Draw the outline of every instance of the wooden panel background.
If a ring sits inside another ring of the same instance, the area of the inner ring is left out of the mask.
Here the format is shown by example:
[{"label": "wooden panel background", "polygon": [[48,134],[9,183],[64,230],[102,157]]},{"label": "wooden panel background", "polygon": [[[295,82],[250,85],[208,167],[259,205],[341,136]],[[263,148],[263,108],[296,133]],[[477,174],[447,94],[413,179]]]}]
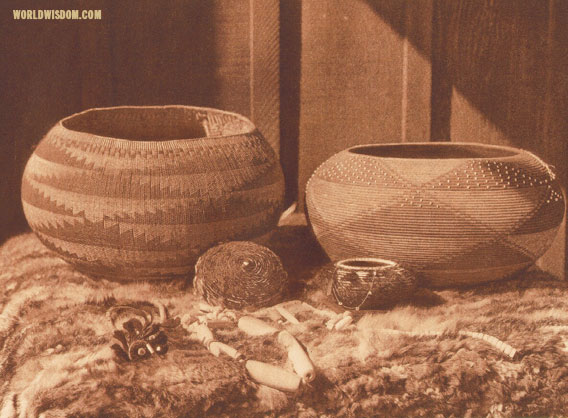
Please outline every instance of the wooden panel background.
[{"label": "wooden panel background", "polygon": [[[469,141],[510,145],[530,150],[554,166],[563,185],[567,185],[568,130],[566,112],[568,95],[567,86],[567,2],[560,0],[477,0],[373,0],[349,2],[323,0],[302,2],[302,59],[301,63],[299,143],[299,199],[302,203],[305,184],[314,169],[332,154],[353,144],[416,141]],[[552,248],[540,262],[542,268],[563,277],[566,267],[566,235],[564,226]]]},{"label": "wooden panel background", "polygon": [[[565,112],[568,107],[568,2],[561,0],[524,0],[515,2],[483,0],[473,2],[445,0],[437,0],[435,18],[437,35],[435,48],[437,67],[437,76],[443,83],[433,104],[433,113],[444,116],[438,120],[440,129],[453,141],[469,141],[509,145],[532,151],[554,167],[565,188],[568,183],[568,119]],[[566,267],[566,230],[565,225],[552,248],[540,262],[541,267],[556,275],[564,275]]]},{"label": "wooden panel background", "polygon": [[[54,123],[68,115],[92,107],[123,105],[183,104],[216,107],[244,114],[252,119],[278,152],[280,128],[279,95],[279,0],[183,0],[172,2],[158,2],[151,0],[54,0],[39,3],[34,0],[7,0],[3,2],[0,24],[0,53],[2,57],[0,81],[2,111],[0,115],[0,158],[3,180],[0,184],[0,241],[26,228],[20,201],[20,184],[23,168],[35,145]],[[12,9],[102,9],[102,21],[18,21],[12,19]]]},{"label": "wooden panel background", "polygon": [[[287,202],[298,200],[303,208],[304,186],[312,171],[332,154],[354,144],[377,142],[434,141],[471,141],[512,145],[533,151],[554,166],[565,187],[568,183],[568,121],[566,110],[568,103],[568,2],[561,0],[349,0],[184,0],[163,3],[146,0],[51,0],[49,8],[102,8],[104,20],[89,22],[16,22],[11,19],[11,8],[39,8],[36,0],[6,0],[0,29],[2,61],[0,135],[0,161],[5,179],[0,185],[2,238],[26,228],[19,201],[20,173],[36,141],[60,118],[88,107],[127,104],[185,103],[226,108],[252,117],[280,153],[287,182]],[[564,231],[541,263],[546,269],[563,276],[566,265],[566,235]]]},{"label": "wooden panel background", "polygon": [[431,38],[432,4],[430,0],[406,1],[364,1],[346,2],[324,0],[302,2],[302,54],[301,58],[299,167],[300,201],[303,207],[303,190],[308,179],[317,166],[331,155],[349,146],[357,144],[387,142],[430,141],[431,62]]}]

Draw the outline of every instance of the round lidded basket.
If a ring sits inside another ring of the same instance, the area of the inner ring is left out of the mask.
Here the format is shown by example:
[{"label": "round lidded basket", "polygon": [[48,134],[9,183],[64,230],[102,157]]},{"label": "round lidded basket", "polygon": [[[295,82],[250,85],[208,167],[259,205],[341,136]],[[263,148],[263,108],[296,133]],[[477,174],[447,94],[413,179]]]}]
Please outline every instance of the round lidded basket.
[{"label": "round lidded basket", "polygon": [[288,289],[288,276],[282,265],[280,258],[268,248],[253,242],[234,241],[221,244],[207,250],[198,260],[195,267],[194,287],[197,293],[213,306],[224,306],[231,309],[256,308],[272,306],[282,301]]},{"label": "round lidded basket", "polygon": [[391,307],[402,301],[408,300],[416,290],[417,282],[414,275],[393,261],[376,258],[352,258],[336,262],[333,275],[332,292],[338,304],[348,309],[358,310],[363,309],[382,309]]},{"label": "round lidded basket", "polygon": [[196,260],[205,250],[221,241],[254,239],[269,233],[276,225],[283,201],[284,183],[282,171],[274,151],[251,121],[240,115],[215,109],[188,106],[119,107],[92,109],[73,115],[58,122],[39,143],[27,164],[22,181],[22,200],[25,215],[32,229],[44,244],[79,269],[92,275],[120,279],[156,279],[191,274]]},{"label": "round lidded basket", "polygon": [[557,233],[565,212],[565,199],[559,183],[549,166],[531,152],[510,147],[469,143],[399,143],[359,145],[339,152],[320,165],[309,180],[306,190],[306,204],[311,226],[317,239],[332,261],[355,257],[381,257],[393,260],[416,273],[424,285],[434,287],[476,284],[505,278],[533,264],[549,247]]}]

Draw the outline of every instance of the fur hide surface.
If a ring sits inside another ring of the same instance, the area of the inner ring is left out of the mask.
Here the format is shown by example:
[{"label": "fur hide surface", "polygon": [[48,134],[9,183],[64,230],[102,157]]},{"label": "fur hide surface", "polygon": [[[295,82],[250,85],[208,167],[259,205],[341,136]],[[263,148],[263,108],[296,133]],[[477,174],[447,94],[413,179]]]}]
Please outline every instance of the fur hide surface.
[{"label": "fur hide surface", "polygon": [[[248,376],[243,364],[224,356],[214,357],[203,346],[188,339],[189,334],[181,327],[167,332],[170,351],[164,356],[133,362],[120,359],[111,348],[114,329],[105,312],[115,304],[164,305],[172,318],[196,313],[198,300],[189,281],[120,283],[90,278],[80,273],[45,249],[31,233],[10,239],[0,249],[0,417],[122,416],[300,416],[305,417],[328,416],[568,416],[568,284],[533,270],[511,280],[468,289],[418,292],[412,303],[386,311],[355,313],[355,325],[340,331],[329,331],[325,325],[326,319],[310,312],[298,312],[299,325],[272,324],[289,330],[305,346],[316,367],[317,379],[293,395],[255,384]],[[322,261],[304,226],[281,227],[270,248],[281,256],[292,280],[290,298],[303,299],[315,306],[338,310],[326,293],[328,275],[318,269]],[[272,337],[247,337],[235,327],[216,332],[217,339],[234,347],[250,358],[291,369],[286,353]],[[459,330],[489,333],[517,349],[520,354],[513,360],[484,341],[457,334]],[[432,336],[411,335],[424,332],[438,332]],[[409,334],[385,332],[394,328]]]}]

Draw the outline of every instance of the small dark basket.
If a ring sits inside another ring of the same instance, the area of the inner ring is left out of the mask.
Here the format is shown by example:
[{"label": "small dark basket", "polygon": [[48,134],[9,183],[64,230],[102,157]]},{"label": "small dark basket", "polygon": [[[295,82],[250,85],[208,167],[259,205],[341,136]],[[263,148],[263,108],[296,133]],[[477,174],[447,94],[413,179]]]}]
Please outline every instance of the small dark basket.
[{"label": "small dark basket", "polygon": [[392,261],[375,258],[354,258],[339,261],[335,265],[333,276],[332,292],[338,304],[347,309],[357,310],[362,309],[383,309],[391,307],[409,298],[416,291],[417,281],[413,274],[396,263]]},{"label": "small dark basket", "polygon": [[249,307],[257,308],[271,306],[278,303],[283,299],[288,287],[288,279],[279,257],[268,248],[253,242],[241,241],[235,241],[218,245],[210,249],[200,257],[195,267],[196,272],[194,280],[194,285],[196,293],[204,298],[209,304],[222,306],[232,309],[241,309]]}]

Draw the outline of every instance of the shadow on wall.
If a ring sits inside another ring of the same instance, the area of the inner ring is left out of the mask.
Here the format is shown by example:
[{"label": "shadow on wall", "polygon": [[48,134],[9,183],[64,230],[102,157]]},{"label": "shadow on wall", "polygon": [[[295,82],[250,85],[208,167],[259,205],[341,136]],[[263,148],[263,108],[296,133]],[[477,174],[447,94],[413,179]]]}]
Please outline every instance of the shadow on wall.
[{"label": "shadow on wall", "polygon": [[[125,104],[154,104],[173,103],[218,106],[218,80],[229,77],[245,64],[236,58],[225,64],[225,57],[219,57],[219,45],[227,54],[229,34],[240,36],[247,20],[242,16],[231,17],[220,1],[203,2],[191,1],[163,5],[149,0],[125,0],[119,4],[108,0],[54,0],[53,8],[101,8],[105,17],[100,21],[79,22],[69,21],[15,21],[6,13],[0,26],[2,61],[0,83],[3,111],[0,117],[0,161],[3,177],[0,187],[0,241],[26,228],[20,204],[19,192],[21,173],[33,147],[55,122],[63,117],[86,108]],[[359,0],[384,21],[432,64],[431,121],[431,138],[435,140],[465,140],[507,144],[531,150],[555,166],[563,184],[567,185],[568,122],[563,113],[568,106],[568,56],[565,51],[568,40],[568,3],[563,0],[526,0],[514,2],[451,0]],[[300,93],[302,41],[302,1],[280,1],[281,157],[287,179],[287,200],[292,202],[298,195],[299,147]],[[241,101],[247,102],[248,79],[231,83],[231,102],[223,107],[237,108]],[[33,0],[7,0],[6,8],[38,8]],[[224,25],[221,32],[211,21]]]},{"label": "shadow on wall", "polygon": [[298,192],[299,145],[300,97],[301,60],[302,46],[301,38],[302,6],[300,0],[280,0],[280,128],[280,158],[286,181],[286,206],[297,200]]},{"label": "shadow on wall", "polygon": [[[568,4],[561,0],[526,0],[515,2],[436,0],[425,0],[401,2],[385,2],[377,0],[367,0],[368,5],[402,36],[408,36],[409,43],[432,62],[432,139],[485,142],[507,144],[531,150],[555,166],[563,184],[567,184],[567,169],[565,160],[567,153],[568,120],[562,112],[568,105],[568,56],[564,47],[568,42]],[[432,7],[432,48],[423,32],[406,30],[413,20],[427,15]],[[399,9],[407,7],[406,13],[401,13]]]},{"label": "shadow on wall", "polygon": [[3,178],[0,184],[0,219],[2,223],[0,242],[14,234],[24,231],[27,227],[20,204],[20,183],[24,165],[42,136],[61,118],[88,108],[127,104],[136,105],[164,104],[168,103],[216,106],[218,81],[216,47],[217,42],[214,21],[214,2],[184,2],[182,7],[176,2],[164,4],[149,0],[125,1],[118,3],[103,1],[88,2],[83,0],[76,2],[57,0],[49,5],[54,9],[102,9],[103,19],[96,21],[16,21],[7,12],[12,9],[38,9],[37,3],[32,0],[8,0],[2,22],[0,49],[3,58],[0,85],[3,112],[0,117],[0,164]]},{"label": "shadow on wall", "polygon": [[[431,123],[431,139],[436,140],[469,141],[510,145],[532,151],[552,166],[564,188],[568,188],[568,120],[565,116],[565,110],[568,106],[568,55],[565,50],[568,43],[568,2],[561,0],[527,0],[511,2],[452,0],[428,0],[388,2],[365,0],[372,10],[402,36],[406,36],[410,45],[432,63]],[[541,262],[550,266],[556,275],[566,271],[568,243],[564,223],[558,238]],[[431,10],[431,49],[424,32],[406,29],[422,26],[413,24],[413,19],[428,15]],[[405,19],[399,18],[401,8],[406,8]]]}]

